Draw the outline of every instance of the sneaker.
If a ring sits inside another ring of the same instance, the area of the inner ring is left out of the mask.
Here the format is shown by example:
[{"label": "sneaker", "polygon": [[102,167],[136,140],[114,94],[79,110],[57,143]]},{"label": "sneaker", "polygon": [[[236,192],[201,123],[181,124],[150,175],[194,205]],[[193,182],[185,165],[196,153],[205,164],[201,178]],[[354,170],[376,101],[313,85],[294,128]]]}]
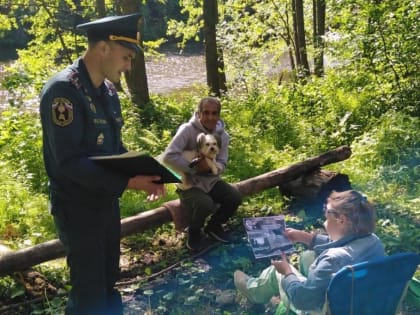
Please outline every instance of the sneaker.
[{"label": "sneaker", "polygon": [[234,273],[234,284],[238,291],[242,293],[251,303],[255,303],[252,297],[249,292],[247,287],[247,283],[250,278],[248,275],[243,272],[239,270],[236,270]]},{"label": "sneaker", "polygon": [[200,251],[203,249],[209,246],[210,244],[209,240],[200,232],[202,231],[192,231],[188,230],[188,236],[186,245],[189,250],[196,252]]},{"label": "sneaker", "polygon": [[210,224],[212,225],[207,225],[204,230],[206,233],[215,239],[221,242],[228,243],[230,242],[230,240],[227,234],[224,230],[222,226],[220,225],[214,224]]}]

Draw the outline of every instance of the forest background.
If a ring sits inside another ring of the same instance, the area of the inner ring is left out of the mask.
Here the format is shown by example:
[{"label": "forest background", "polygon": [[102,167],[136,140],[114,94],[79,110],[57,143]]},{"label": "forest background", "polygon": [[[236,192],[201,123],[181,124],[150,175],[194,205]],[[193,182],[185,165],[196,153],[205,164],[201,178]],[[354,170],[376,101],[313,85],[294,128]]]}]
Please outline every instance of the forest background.
[{"label": "forest background", "polygon": [[[11,249],[23,248],[56,238],[54,226],[48,211],[47,179],[42,161],[42,143],[37,98],[42,86],[50,76],[81,54],[86,47],[82,34],[74,33],[74,26],[80,22],[106,15],[140,11],[143,15],[142,32],[145,51],[140,58],[139,65],[147,58],[159,58],[159,46],[176,43],[181,51],[193,43],[202,43],[207,55],[210,43],[217,51],[216,76],[225,80],[215,91],[213,82],[207,69],[207,86],[198,85],[169,95],[148,95],[147,79],[141,71],[138,77],[128,76],[123,80],[120,93],[125,119],[124,140],[129,149],[145,151],[156,156],[162,153],[178,126],[189,118],[200,98],[211,93],[221,96],[223,104],[222,115],[232,139],[231,143],[229,165],[223,178],[233,183],[274,170],[322,153],[342,145],[349,145],[352,150],[351,158],[328,168],[349,176],[352,186],[365,194],[376,205],[378,212],[377,233],[384,242],[388,254],[404,251],[420,252],[420,229],[419,72],[419,8],[415,1],[401,0],[383,0],[301,1],[297,0],[255,1],[230,0],[218,1],[140,1],[28,0],[0,1],[0,48],[17,48],[17,60],[6,69],[2,85],[12,96],[9,106],[0,111],[0,242]],[[270,189],[255,196],[248,196],[240,210],[242,216],[287,213],[288,200],[275,189]],[[123,218],[156,207],[163,202],[145,203],[145,196],[140,193],[126,192],[121,199]],[[11,301],[25,294],[25,288],[12,277],[2,277],[0,281],[0,299]],[[170,224],[136,237],[136,241],[146,245],[157,234],[170,236],[175,233]],[[66,269],[47,265],[39,268],[54,279],[67,280]],[[319,33],[316,7],[324,11],[324,30]],[[303,28],[298,29],[294,19],[297,5],[301,7]],[[215,27],[215,42],[211,43],[208,36],[209,14]],[[168,195],[164,201],[178,198],[173,187],[168,186]],[[281,65],[285,55],[289,58],[288,69]],[[305,34],[303,46],[295,34]],[[305,211],[298,211],[298,218],[306,220]]]}]

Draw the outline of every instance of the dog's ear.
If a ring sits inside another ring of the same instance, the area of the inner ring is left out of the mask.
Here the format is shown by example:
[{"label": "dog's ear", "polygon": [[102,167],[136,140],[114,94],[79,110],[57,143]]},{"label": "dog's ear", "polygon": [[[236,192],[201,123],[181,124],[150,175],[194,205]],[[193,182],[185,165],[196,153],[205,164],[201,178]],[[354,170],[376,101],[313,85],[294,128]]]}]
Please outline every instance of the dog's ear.
[{"label": "dog's ear", "polygon": [[200,151],[200,148],[202,148],[205,142],[206,136],[204,133],[200,133],[199,135],[198,133],[197,140],[197,151]]}]

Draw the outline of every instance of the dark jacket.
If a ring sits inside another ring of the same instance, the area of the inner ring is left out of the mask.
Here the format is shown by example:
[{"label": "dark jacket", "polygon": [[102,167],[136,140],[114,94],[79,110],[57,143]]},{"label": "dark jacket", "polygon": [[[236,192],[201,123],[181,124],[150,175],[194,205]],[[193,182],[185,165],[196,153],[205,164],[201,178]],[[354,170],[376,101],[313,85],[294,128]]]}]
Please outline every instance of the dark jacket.
[{"label": "dark jacket", "polygon": [[121,139],[121,130],[123,123],[120,104],[116,89],[111,82],[105,81],[97,90],[93,86],[86,68],[82,59],[77,59],[75,63],[57,74],[44,86],[40,98],[40,112],[43,131],[43,150],[45,166],[50,182],[51,199],[57,198],[70,203],[101,208],[107,206],[121,196],[128,182],[128,177],[119,173],[108,170],[96,165],[93,161],[89,160],[89,156],[117,154],[125,152]]}]

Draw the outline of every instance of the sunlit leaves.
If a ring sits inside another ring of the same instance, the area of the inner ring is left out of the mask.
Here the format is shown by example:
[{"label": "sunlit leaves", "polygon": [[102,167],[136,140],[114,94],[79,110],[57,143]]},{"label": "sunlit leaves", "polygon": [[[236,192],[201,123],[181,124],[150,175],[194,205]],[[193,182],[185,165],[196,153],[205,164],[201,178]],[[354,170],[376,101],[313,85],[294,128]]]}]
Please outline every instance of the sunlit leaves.
[{"label": "sunlit leaves", "polygon": [[10,30],[17,27],[15,19],[12,19],[7,16],[8,15],[0,14],[0,32],[6,30]]},{"label": "sunlit leaves", "polygon": [[419,47],[419,26],[418,19],[420,15],[419,6],[413,1],[408,0],[394,1],[390,0],[377,2],[346,0],[348,1],[331,2],[331,11],[330,15],[332,30],[342,35],[341,40],[337,42],[330,42],[329,50],[335,50],[335,54],[343,62],[348,63],[347,67],[375,74],[373,78],[380,87],[378,91],[383,93],[388,100],[381,105],[388,108],[395,105],[395,107],[415,114],[416,110],[409,105],[404,106],[399,99],[389,98],[391,94],[398,93],[405,98],[406,103],[418,99],[419,81],[406,79],[415,73],[419,73],[418,55]]},{"label": "sunlit leaves", "polygon": [[180,46],[182,48],[184,48],[186,43],[190,40],[198,41],[200,32],[204,24],[202,16],[203,12],[203,7],[202,1],[196,0],[183,0],[179,3],[181,7],[181,13],[187,16],[188,18],[186,22],[183,21],[171,20],[168,21],[168,29],[167,34],[175,37],[181,39]]}]

